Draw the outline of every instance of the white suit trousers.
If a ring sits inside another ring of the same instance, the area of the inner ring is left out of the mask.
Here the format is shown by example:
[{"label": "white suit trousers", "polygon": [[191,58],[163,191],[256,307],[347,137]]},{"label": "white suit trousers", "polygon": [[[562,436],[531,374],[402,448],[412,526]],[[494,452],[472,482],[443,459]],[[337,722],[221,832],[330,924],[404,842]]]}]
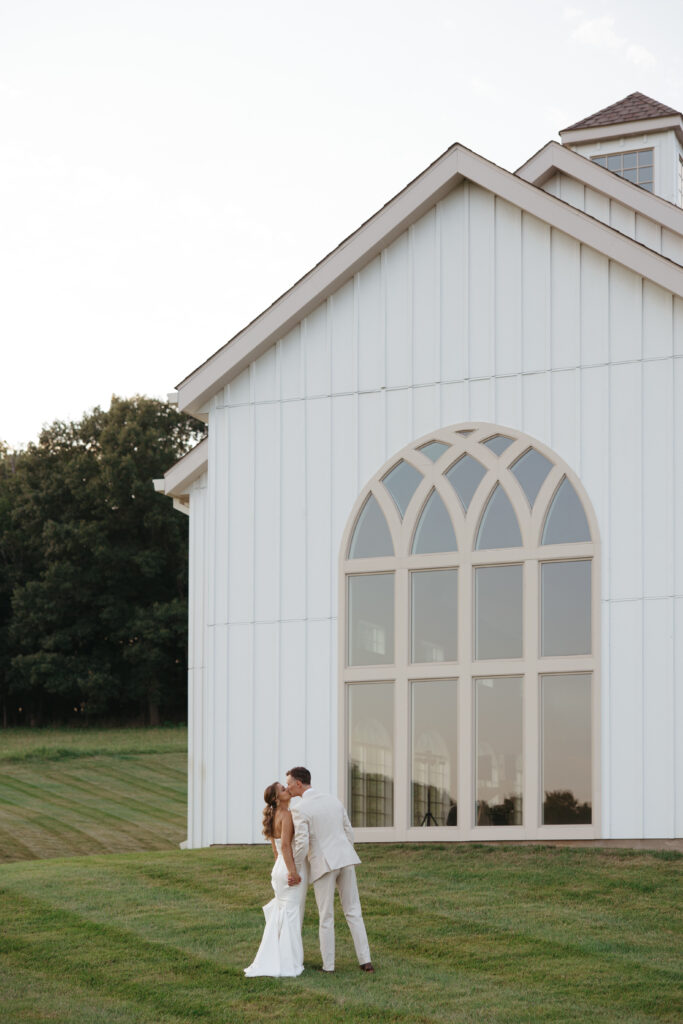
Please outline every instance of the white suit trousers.
[{"label": "white suit trousers", "polygon": [[313,883],[319,915],[319,938],[324,970],[333,971],[335,963],[334,901],[335,887],[339,890],[341,905],[350,930],[359,964],[370,963],[370,954],[366,931],[363,920],[354,866],[350,865],[345,867],[325,873]]}]

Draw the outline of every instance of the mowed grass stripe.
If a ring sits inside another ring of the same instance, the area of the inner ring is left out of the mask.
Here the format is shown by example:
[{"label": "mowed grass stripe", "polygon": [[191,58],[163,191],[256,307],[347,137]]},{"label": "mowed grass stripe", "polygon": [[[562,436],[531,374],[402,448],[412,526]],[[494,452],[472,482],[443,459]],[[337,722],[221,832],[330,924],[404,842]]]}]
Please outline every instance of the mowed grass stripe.
[{"label": "mowed grass stripe", "polygon": [[0,761],[17,762],[25,760],[59,760],[65,757],[79,757],[105,754],[132,755],[175,753],[187,753],[187,728],[178,726],[150,728],[83,728],[53,727],[41,729],[19,727],[0,731]]},{"label": "mowed grass stripe", "polygon": [[[418,848],[407,855],[404,848],[361,847],[360,886],[377,975],[360,978],[347,930],[337,922],[338,974],[328,978],[310,968],[319,962],[315,908],[310,893],[303,938],[307,970],[297,981],[245,980],[241,971],[256,949],[262,930],[260,904],[268,898],[269,850],[259,847],[131,855],[7,865],[0,875],[4,919],[11,923],[9,956],[21,971],[50,964],[54,978],[59,969],[58,947],[67,946],[62,962],[76,988],[89,986],[106,1001],[118,997],[135,1006],[139,1019],[227,1021],[278,1020],[317,1024],[321,1021],[486,1022],[493,1024],[679,1022],[682,1017],[681,979],[668,946],[672,939],[680,955],[680,924],[668,923],[679,902],[682,859],[667,861],[652,855],[572,851],[566,859],[547,849],[494,850]],[[606,897],[599,928],[590,929],[592,905],[601,881]],[[671,929],[658,950],[648,947],[663,925]],[[574,892],[571,877],[582,880]]]},{"label": "mowed grass stripe", "polygon": [[[126,788],[121,789],[118,800],[113,799],[116,779],[111,773],[99,779],[100,786],[94,792],[92,786],[75,778],[67,769],[59,777],[59,789],[51,788],[48,799],[43,798],[40,784],[23,778],[16,778],[6,775],[2,782],[2,790],[8,794],[8,803],[12,800],[13,792],[20,793],[26,809],[45,813],[46,818],[51,817],[45,808],[59,810],[61,820],[107,822],[125,827],[128,823],[142,829],[146,827],[142,822],[148,822],[158,808],[152,800],[144,804],[133,800],[133,806],[129,808],[126,803]],[[63,788],[69,794],[64,795]]]},{"label": "mowed grass stripe", "polygon": [[137,810],[146,817],[151,809],[157,808],[162,814],[176,812],[186,805],[186,773],[175,775],[170,785],[164,766],[151,765],[149,761],[156,761],[156,754],[148,757],[122,762],[117,758],[99,758],[90,760],[87,764],[76,767],[72,763],[65,765],[59,775],[60,780],[68,780],[73,788],[88,803],[102,800],[104,794],[112,805],[121,802],[132,814]]},{"label": "mowed grass stripe", "polygon": [[0,862],[29,857],[49,857],[130,850],[161,849],[176,846],[186,835],[185,755],[181,753],[132,756],[122,759],[118,756],[99,756],[80,760],[3,762],[0,772]]},{"label": "mowed grass stripe", "polygon": [[[72,912],[51,913],[47,922],[45,901],[25,896],[13,899],[11,924],[0,939],[0,949],[11,968],[15,964],[22,970],[32,963],[40,964],[43,971],[53,977],[68,977],[72,992],[77,989],[132,1003],[138,1008],[138,1019],[171,1024],[182,1024],[191,1019],[252,1023],[263,1022],[299,1022],[306,1018],[338,1024],[348,1020],[345,1009],[337,1005],[329,993],[296,984],[296,979],[261,979],[254,985],[247,985],[241,968],[219,964],[164,943],[150,941],[112,924],[93,923]],[[398,1011],[389,1015],[366,1005],[352,1018],[360,1024],[379,1024],[385,1020],[405,1024],[417,1018]],[[287,1000],[284,1006],[279,997],[283,987],[287,990]]]},{"label": "mowed grass stripe", "polygon": [[7,844],[12,845],[15,839],[31,851],[31,855],[33,859],[88,853],[109,853],[106,843],[100,841],[83,827],[45,813],[36,816],[19,805],[14,807],[15,812],[12,816],[6,811],[8,800],[5,805],[5,812],[0,820],[0,850],[4,850]]}]

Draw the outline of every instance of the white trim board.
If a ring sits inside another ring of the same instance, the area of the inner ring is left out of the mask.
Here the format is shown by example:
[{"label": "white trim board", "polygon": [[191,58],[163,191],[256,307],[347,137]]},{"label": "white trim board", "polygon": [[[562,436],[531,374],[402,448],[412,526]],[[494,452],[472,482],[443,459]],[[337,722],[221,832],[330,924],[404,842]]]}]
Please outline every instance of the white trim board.
[{"label": "white trim board", "polygon": [[682,237],[683,233],[683,210],[671,203],[622,178],[591,160],[555,142],[549,142],[515,172],[517,176],[537,187],[542,187],[555,173],[560,172],[607,196]]},{"label": "white trim board", "polygon": [[154,481],[156,491],[163,491],[164,495],[179,499],[188,496],[190,486],[208,469],[208,438],[204,438],[165,473],[162,481]]}]

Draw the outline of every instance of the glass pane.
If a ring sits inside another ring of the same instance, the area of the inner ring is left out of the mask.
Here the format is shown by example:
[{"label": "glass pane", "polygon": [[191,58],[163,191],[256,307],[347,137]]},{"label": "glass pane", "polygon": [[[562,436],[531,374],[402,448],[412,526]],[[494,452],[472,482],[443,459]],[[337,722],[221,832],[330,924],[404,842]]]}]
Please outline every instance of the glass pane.
[{"label": "glass pane", "polygon": [[457,681],[448,679],[413,682],[412,688],[412,826],[457,826]]},{"label": "glass pane", "polygon": [[393,498],[402,517],[415,491],[422,479],[422,474],[405,461],[401,460],[383,479],[384,484]]},{"label": "glass pane", "polygon": [[520,483],[526,495],[530,505],[532,507],[539,491],[549,472],[552,467],[552,463],[538,451],[532,448],[513,464],[511,470]]},{"label": "glass pane", "polygon": [[518,677],[476,679],[476,822],[477,826],[522,825],[522,679]]},{"label": "glass pane", "polygon": [[456,538],[449,515],[438,492],[433,491],[428,500],[420,518],[413,542],[412,553],[417,554],[452,551],[457,551]]},{"label": "glass pane", "polygon": [[394,659],[394,574],[388,573],[348,577],[348,665],[390,664]]},{"label": "glass pane", "polygon": [[348,686],[349,712],[349,757],[348,761],[350,818],[354,827],[393,826],[393,683],[362,683]]},{"label": "glass pane", "polygon": [[543,771],[542,786],[544,795],[543,810],[543,824],[590,824],[592,820],[591,781],[591,676],[586,674],[542,676],[542,731]]},{"label": "glass pane", "polygon": [[591,541],[590,533],[584,509],[576,492],[569,480],[565,477],[556,493],[549,510],[544,527],[542,541],[543,545],[574,542]]},{"label": "glass pane", "polygon": [[506,437],[502,435],[496,435],[484,442],[485,446],[487,447],[497,455],[501,455],[513,442],[511,438]]},{"label": "glass pane", "polygon": [[493,658],[513,658],[522,656],[522,600],[523,578],[522,565],[477,567],[475,571],[475,656],[478,660]]},{"label": "glass pane", "polygon": [[648,150],[638,151],[637,156],[638,166],[641,167],[646,165],[649,166],[653,164],[653,149],[646,149]]},{"label": "glass pane", "polygon": [[541,655],[546,656],[589,654],[591,650],[591,563],[588,559],[580,561],[554,562],[542,563],[541,571]]},{"label": "glass pane", "polygon": [[637,171],[635,167],[630,169],[625,169],[623,173],[623,178],[633,183],[637,183]]},{"label": "glass pane", "polygon": [[650,182],[640,182],[640,187],[641,187],[650,192],[654,191],[653,190],[653,185],[652,181],[648,181]]},{"label": "glass pane", "polygon": [[411,661],[416,662],[437,662],[457,660],[457,613],[458,579],[457,569],[412,572],[411,635]]},{"label": "glass pane", "polygon": [[621,169],[621,154],[607,157],[607,167],[611,170],[617,172]]},{"label": "glass pane", "polygon": [[371,494],[365,504],[359,516],[350,547],[349,558],[361,558],[377,556],[390,556],[394,554],[394,550],[388,526],[376,498]]},{"label": "glass pane", "polygon": [[637,156],[635,152],[632,152],[623,154],[623,166],[624,170],[636,167],[636,156]]},{"label": "glass pane", "polygon": [[422,446],[419,451],[426,455],[435,462],[450,446],[441,442],[435,441]]},{"label": "glass pane", "polygon": [[521,546],[521,536],[518,523],[510,501],[502,487],[497,484],[486,506],[477,537],[476,546],[477,550],[496,548],[516,547]]},{"label": "glass pane", "polygon": [[479,484],[486,473],[486,469],[475,459],[468,454],[464,454],[451,468],[445,475],[456,492],[466,512]]},{"label": "glass pane", "polygon": [[595,163],[600,165],[601,166],[606,167],[606,157],[595,157],[593,158],[592,158]]}]

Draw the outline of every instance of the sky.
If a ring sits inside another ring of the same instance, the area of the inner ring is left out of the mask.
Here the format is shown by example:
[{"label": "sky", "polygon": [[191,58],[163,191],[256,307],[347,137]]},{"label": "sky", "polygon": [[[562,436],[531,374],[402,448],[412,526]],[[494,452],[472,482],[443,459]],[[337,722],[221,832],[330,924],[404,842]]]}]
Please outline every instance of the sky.
[{"label": "sky", "polygon": [[37,439],[43,424],[78,419],[96,404],[107,409],[112,394],[163,397],[456,141],[512,172],[565,127],[636,90],[683,110],[683,4],[664,0],[596,0],[576,5],[548,0],[465,2],[458,0],[348,0],[344,3],[204,0],[0,0],[0,439],[17,448]]}]

